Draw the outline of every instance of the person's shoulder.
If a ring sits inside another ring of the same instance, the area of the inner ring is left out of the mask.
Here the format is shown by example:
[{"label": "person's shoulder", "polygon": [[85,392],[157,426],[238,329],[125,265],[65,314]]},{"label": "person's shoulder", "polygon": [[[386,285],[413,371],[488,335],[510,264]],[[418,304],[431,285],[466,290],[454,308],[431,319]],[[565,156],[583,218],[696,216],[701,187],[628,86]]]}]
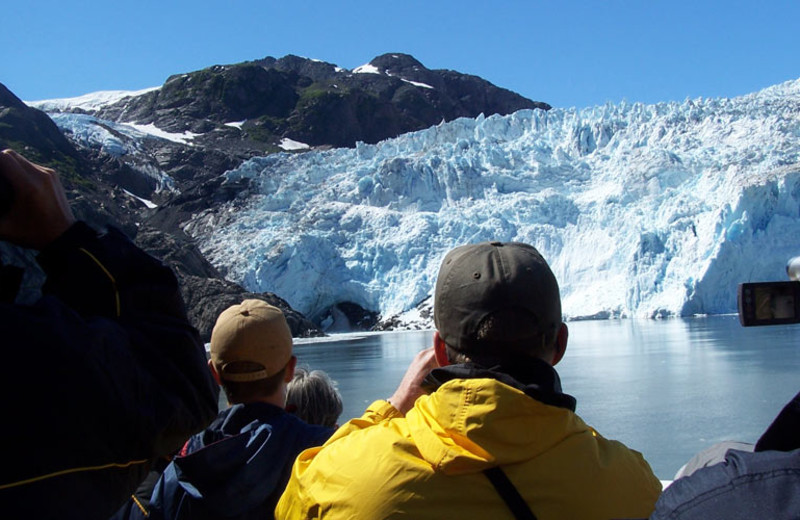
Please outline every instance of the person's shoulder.
[{"label": "person's shoulder", "polygon": [[[745,518],[750,514],[772,518],[787,518],[786,512],[800,513],[800,449],[789,452],[770,451],[760,452],[748,452],[729,450],[723,462],[699,469],[690,475],[676,480],[663,492],[657,504],[653,519],[671,518]],[[757,502],[761,511],[749,511],[748,507]],[[789,501],[784,497],[793,497]]]}]

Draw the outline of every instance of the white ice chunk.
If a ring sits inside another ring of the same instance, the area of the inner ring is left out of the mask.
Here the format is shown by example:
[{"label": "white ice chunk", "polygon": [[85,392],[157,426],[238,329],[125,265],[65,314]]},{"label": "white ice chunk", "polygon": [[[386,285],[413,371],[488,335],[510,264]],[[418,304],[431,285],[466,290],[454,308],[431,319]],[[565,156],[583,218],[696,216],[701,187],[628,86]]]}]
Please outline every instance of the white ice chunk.
[{"label": "white ice chunk", "polygon": [[282,149],[288,151],[305,150],[311,148],[308,144],[297,141],[287,138],[283,138],[278,146]]}]

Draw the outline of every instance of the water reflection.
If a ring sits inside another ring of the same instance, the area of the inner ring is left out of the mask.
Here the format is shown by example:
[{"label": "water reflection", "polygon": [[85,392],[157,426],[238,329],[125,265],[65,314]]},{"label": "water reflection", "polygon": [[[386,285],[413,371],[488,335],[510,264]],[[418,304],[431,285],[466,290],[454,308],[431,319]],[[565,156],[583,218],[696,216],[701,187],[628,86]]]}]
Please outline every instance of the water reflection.
[{"label": "water reflection", "polygon": [[[735,316],[690,319],[571,322],[567,354],[557,368],[565,391],[578,399],[578,414],[607,437],[617,439],[644,453],[659,477],[669,479],[689,457],[712,443],[727,439],[754,442],[782,407],[800,388],[800,326],[741,328]],[[343,420],[358,416],[371,401],[391,395],[414,355],[431,344],[432,331],[340,336],[333,342],[299,342],[296,351],[301,363],[326,370],[339,384],[345,405]]]},{"label": "water reflection", "polygon": [[362,414],[367,405],[379,398],[388,398],[393,392],[416,353],[432,344],[432,331],[414,331],[385,333],[336,335],[336,341],[328,342],[307,342],[296,340],[297,345],[295,349],[299,363],[325,370],[338,384],[344,405],[342,422]]}]

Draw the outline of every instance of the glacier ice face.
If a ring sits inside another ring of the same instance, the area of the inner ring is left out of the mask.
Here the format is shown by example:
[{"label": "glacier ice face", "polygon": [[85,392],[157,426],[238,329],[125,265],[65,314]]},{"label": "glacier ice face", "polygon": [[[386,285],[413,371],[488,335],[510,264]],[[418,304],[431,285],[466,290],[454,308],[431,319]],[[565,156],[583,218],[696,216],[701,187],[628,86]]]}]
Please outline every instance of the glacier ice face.
[{"label": "glacier ice face", "polygon": [[651,105],[623,103],[577,110],[521,111],[510,115],[461,119],[373,145],[358,144],[355,148],[257,157],[226,174],[230,182],[247,177],[258,187],[257,194],[195,216],[185,227],[213,263],[250,290],[276,292],[300,311],[316,318],[332,305],[346,300],[388,316],[408,311],[432,294],[440,258],[455,245],[486,240],[521,241],[533,244],[548,259],[560,283],[565,317],[649,317],[735,312],[736,285],[743,281],[785,279],[785,260],[800,253],[800,165],[800,79],[735,99],[701,99]]},{"label": "glacier ice face", "polygon": [[[350,301],[387,316],[414,314],[414,307],[423,300],[428,310],[439,262],[448,249],[460,244],[485,240],[521,240],[535,245],[547,257],[560,281],[565,317],[658,316],[734,312],[736,285],[743,281],[785,279],[783,265],[800,250],[793,240],[800,226],[800,195],[798,157],[800,133],[800,81],[793,81],[735,99],[688,100],[682,103],[604,105],[580,110],[521,111],[508,116],[458,120],[371,146],[254,158],[226,175],[230,181],[249,177],[259,192],[198,214],[185,226],[215,265],[251,290],[275,292],[312,318],[322,315],[334,303]],[[132,126],[103,121],[86,114],[50,114],[81,146],[102,150],[116,156],[135,157],[146,134]],[[157,189],[172,189],[172,180],[142,160],[133,163],[157,182]]]}]

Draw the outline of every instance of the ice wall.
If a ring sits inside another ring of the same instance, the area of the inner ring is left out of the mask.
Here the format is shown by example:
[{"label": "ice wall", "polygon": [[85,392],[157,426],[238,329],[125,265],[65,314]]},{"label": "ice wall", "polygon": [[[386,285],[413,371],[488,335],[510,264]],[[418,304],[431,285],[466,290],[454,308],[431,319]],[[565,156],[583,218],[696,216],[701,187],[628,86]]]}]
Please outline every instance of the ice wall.
[{"label": "ice wall", "polygon": [[359,144],[356,148],[255,158],[227,174],[229,179],[251,178],[258,190],[238,202],[197,215],[186,227],[215,265],[252,290],[275,292],[312,317],[339,301],[352,301],[387,316],[409,309],[431,294],[441,256],[454,245],[485,240],[518,240],[534,244],[550,262],[561,285],[564,313],[569,317],[635,316],[640,317],[734,312],[736,284],[747,280],[785,279],[783,266],[789,257],[800,254],[800,145],[800,81],[793,81],[742,98],[688,100],[682,103],[608,105],[580,110],[522,111],[503,117],[463,119],[373,145]]},{"label": "ice wall", "polygon": [[[607,105],[579,110],[523,111],[507,116],[459,120],[376,144],[321,152],[289,153],[254,159],[227,174],[231,181],[248,177],[256,187],[233,202],[196,215],[186,227],[212,261],[230,277],[253,290],[277,292],[299,310],[315,317],[337,302],[350,301],[388,316],[410,309],[431,295],[440,258],[454,245],[483,240],[522,240],[536,245],[550,262],[560,282],[566,317],[655,316],[734,312],[736,284],[745,281],[784,279],[785,260],[800,253],[800,165],[800,79],[735,99],[696,99],[680,103]],[[119,156],[136,156],[142,139],[189,139],[75,114],[50,114],[77,142]],[[141,169],[162,189],[171,189],[171,179],[142,161]]]}]

